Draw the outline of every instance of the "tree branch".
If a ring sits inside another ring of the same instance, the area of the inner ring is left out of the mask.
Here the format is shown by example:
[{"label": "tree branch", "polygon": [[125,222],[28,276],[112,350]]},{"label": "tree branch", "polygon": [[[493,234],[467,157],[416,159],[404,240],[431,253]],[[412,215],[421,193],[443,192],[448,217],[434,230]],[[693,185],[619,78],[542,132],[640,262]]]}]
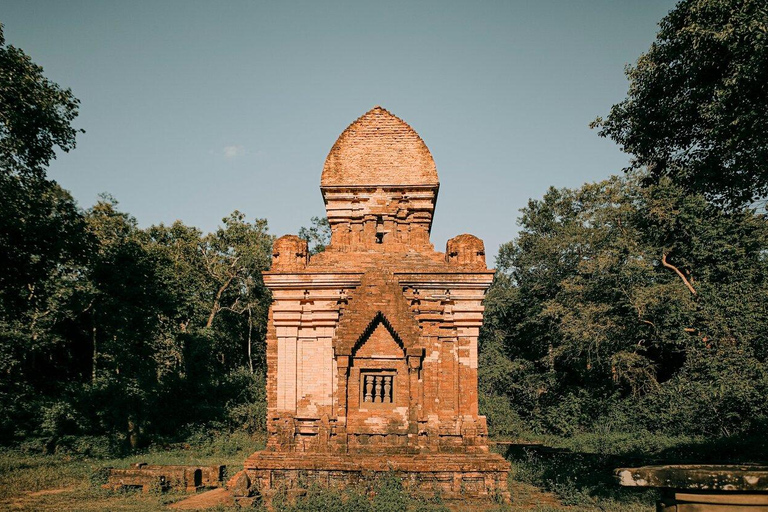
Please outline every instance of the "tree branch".
[{"label": "tree branch", "polygon": [[220,301],[223,294],[229,286],[235,276],[231,276],[219,289],[216,295],[212,308],[210,315],[206,324],[206,328],[210,328],[212,324],[216,314],[220,309]]},{"label": "tree branch", "polygon": [[234,313],[239,315],[244,313],[250,306],[244,306],[241,308],[237,308],[240,303],[240,299],[239,297],[234,300],[236,301],[230,306],[220,306],[219,311],[230,311]]},{"label": "tree branch", "polygon": [[661,260],[662,264],[666,267],[671,269],[678,275],[685,285],[693,295],[698,294],[691,284],[682,272],[678,268],[671,264],[667,262],[667,254],[663,253]]}]

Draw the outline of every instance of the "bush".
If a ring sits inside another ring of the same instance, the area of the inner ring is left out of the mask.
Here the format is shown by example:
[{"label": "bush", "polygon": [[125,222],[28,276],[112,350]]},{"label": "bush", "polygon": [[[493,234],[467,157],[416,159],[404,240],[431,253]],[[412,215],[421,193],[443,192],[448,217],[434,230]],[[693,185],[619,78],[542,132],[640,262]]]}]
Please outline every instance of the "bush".
[{"label": "bush", "polygon": [[496,394],[479,394],[479,411],[486,416],[488,426],[489,434],[493,436],[515,436],[529,429],[520,418],[518,413],[512,406],[508,397]]},{"label": "bush", "polygon": [[243,430],[250,433],[264,432],[266,428],[267,407],[266,402],[266,382],[265,375],[259,372],[251,374],[245,367],[231,373],[228,377],[228,387],[234,390],[239,390],[234,398],[227,402],[225,409],[227,421],[232,428]]},{"label": "bush", "polygon": [[737,347],[730,347],[719,350],[702,350],[693,352],[679,375],[662,385],[659,392],[647,396],[639,405],[639,412],[646,412],[645,422],[661,431],[674,434],[704,435],[712,437],[741,435],[759,432],[768,416],[768,404],[764,398],[768,393],[768,372],[764,364],[753,357],[750,351]]},{"label": "bush", "polygon": [[410,501],[408,496],[404,491],[401,480],[392,473],[388,473],[379,477],[374,488],[374,496],[372,503],[374,512],[400,512],[406,509]]},{"label": "bush", "polygon": [[272,505],[277,512],[372,512],[370,501],[356,489],[347,489],[343,491],[313,485],[308,489],[307,494],[296,499],[294,505],[288,502],[285,492],[279,493],[274,499]]}]

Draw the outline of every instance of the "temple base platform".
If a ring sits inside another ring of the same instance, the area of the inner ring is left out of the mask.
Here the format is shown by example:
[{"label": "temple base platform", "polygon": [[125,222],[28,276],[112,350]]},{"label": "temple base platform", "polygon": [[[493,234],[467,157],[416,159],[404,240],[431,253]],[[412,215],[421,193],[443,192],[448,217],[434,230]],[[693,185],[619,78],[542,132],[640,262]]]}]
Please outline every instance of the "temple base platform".
[{"label": "temple base platform", "polygon": [[268,502],[277,492],[286,492],[289,496],[299,494],[313,485],[338,489],[357,487],[363,490],[374,489],[377,478],[390,473],[400,479],[405,490],[413,495],[428,496],[438,495],[445,499],[491,499],[509,502],[510,497],[506,482],[511,465],[501,456],[494,453],[390,455],[352,454],[289,453],[261,451],[255,453],[246,460],[243,471],[230,481],[229,486],[236,498],[244,501],[253,500],[256,496]]}]

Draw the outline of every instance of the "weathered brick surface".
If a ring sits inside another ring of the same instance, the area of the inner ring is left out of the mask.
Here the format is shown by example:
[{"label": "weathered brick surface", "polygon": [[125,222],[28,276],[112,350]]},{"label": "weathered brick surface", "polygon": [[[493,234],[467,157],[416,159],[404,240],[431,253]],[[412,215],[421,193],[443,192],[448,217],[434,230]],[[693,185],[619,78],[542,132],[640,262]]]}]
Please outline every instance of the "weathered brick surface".
[{"label": "weathered brick surface", "polygon": [[392,473],[401,478],[405,488],[415,493],[430,495],[438,493],[444,498],[479,498],[508,495],[507,480],[509,466],[504,459],[495,454],[467,454],[373,455],[276,454],[267,452],[259,452],[246,460],[244,467],[249,479],[250,488],[242,494],[246,496],[256,491],[267,497],[275,491],[313,485],[340,487],[351,485],[371,486],[377,477]]},{"label": "weathered brick surface", "polygon": [[295,235],[287,235],[278,239],[273,243],[272,260],[272,269],[286,271],[303,269],[307,264],[309,260],[308,242]]},{"label": "weathered brick surface", "polygon": [[434,161],[427,147],[419,135],[406,123],[381,107],[377,106],[353,122],[341,135],[332,148],[326,160],[321,179],[321,186],[347,186],[390,185],[394,186],[413,185],[438,185],[438,176]]},{"label": "weathered brick surface", "polygon": [[[493,271],[486,268],[483,241],[466,233],[448,241],[445,254],[435,251],[428,237],[439,185],[434,163],[423,141],[408,125],[378,106],[353,123],[338,139],[328,157],[320,184],[332,229],[332,240],[325,251],[309,258],[305,242],[290,234],[275,241],[272,269],[263,276],[273,295],[267,337],[268,450],[253,455],[245,465],[251,492],[270,491],[279,479],[289,487],[306,480],[308,471],[322,482],[348,484],[362,477],[362,472],[378,472],[396,466],[413,488],[440,489],[456,494],[462,489],[475,489],[475,495],[506,491],[507,464],[500,456],[488,453],[486,419],[477,413],[477,338],[482,321],[484,295],[493,278]],[[366,391],[366,375],[375,377]]]},{"label": "weathered brick surface", "polygon": [[166,490],[171,489],[192,492],[204,487],[221,487],[225,467],[220,465],[208,466],[180,465],[152,465],[144,463],[137,463],[126,469],[110,468],[107,483],[102,487],[114,490],[126,487],[141,487],[145,493],[154,490]]}]

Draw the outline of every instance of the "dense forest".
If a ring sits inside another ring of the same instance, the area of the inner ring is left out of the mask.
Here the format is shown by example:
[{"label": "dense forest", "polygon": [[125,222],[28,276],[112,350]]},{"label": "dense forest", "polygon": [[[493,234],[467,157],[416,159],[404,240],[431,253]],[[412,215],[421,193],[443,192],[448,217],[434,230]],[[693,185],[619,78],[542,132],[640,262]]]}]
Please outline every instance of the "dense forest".
[{"label": "dense forest", "polygon": [[[496,259],[497,276],[486,300],[486,316],[480,342],[480,400],[493,434],[549,433],[568,435],[589,431],[658,432],[718,438],[764,432],[768,417],[768,221],[765,211],[768,179],[768,8],[760,0],[683,0],[661,22],[657,40],[626,72],[630,83],[626,99],[592,123],[597,135],[614,140],[632,159],[620,175],[574,189],[551,189],[521,210],[518,237],[502,246]],[[262,431],[265,422],[264,343],[269,296],[260,274],[269,267],[272,239],[265,221],[234,211],[213,234],[179,222],[143,228],[109,196],[84,209],[45,172],[56,152],[76,150],[78,102],[72,91],[51,82],[22,50],[6,43],[0,30],[0,443],[30,443],[48,452],[86,440],[121,451],[188,436],[196,429]],[[318,250],[328,241],[328,221],[316,218],[300,233]]]}]

